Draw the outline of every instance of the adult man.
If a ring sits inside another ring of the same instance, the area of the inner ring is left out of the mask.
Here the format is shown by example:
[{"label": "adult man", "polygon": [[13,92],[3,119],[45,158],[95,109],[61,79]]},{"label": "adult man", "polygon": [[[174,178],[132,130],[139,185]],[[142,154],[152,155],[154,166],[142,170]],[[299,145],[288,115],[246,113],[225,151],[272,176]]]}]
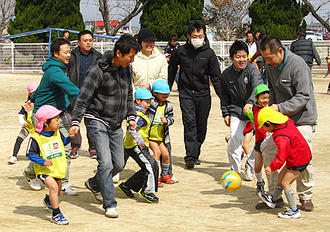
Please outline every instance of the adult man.
[{"label": "adult man", "polygon": [[131,130],[136,130],[136,125],[135,118],[136,114],[133,105],[132,84],[131,74],[129,64],[134,61],[134,57],[139,50],[139,46],[135,39],[129,35],[123,35],[115,44],[113,51],[107,51],[104,55],[103,60],[89,69],[82,86],[80,94],[75,104],[72,116],[72,126],[70,129],[70,134],[77,134],[83,116],[89,133],[94,143],[98,158],[98,165],[96,175],[85,182],[85,186],[92,192],[97,200],[101,201],[99,194],[100,191],[103,199],[103,207],[105,210],[105,216],[112,218],[119,217],[116,209],[117,203],[115,199],[115,194],[112,176],[121,171],[124,166],[124,157],[123,134],[121,126],[123,119],[127,118],[130,126]]},{"label": "adult man", "polygon": [[313,65],[313,60],[314,58],[318,65],[321,65],[321,61],[318,53],[312,41],[313,40],[306,39],[306,32],[303,30],[297,32],[297,35],[298,39],[291,43],[290,51],[291,51],[297,55],[302,57],[307,64],[310,68],[311,69]]},{"label": "adult man", "polygon": [[[233,63],[233,65],[227,68],[221,75],[220,89],[220,94],[222,115],[226,126],[230,127],[230,138],[228,142],[227,150],[231,169],[240,174],[241,169],[241,156],[243,152],[242,145],[244,138],[243,131],[249,118],[243,114],[249,109],[252,109],[255,100],[254,93],[257,86],[262,83],[260,71],[255,66],[248,62],[248,46],[243,41],[235,41],[230,48],[229,52],[230,54],[230,59]],[[245,180],[252,180],[254,177],[254,155],[247,154],[249,157],[246,163],[246,167]]]},{"label": "adult man", "polygon": [[[95,64],[102,60],[102,54],[93,48],[93,36],[92,32],[88,30],[83,30],[78,35],[78,46],[72,50],[71,55],[69,66],[69,77],[72,83],[74,83],[80,89],[84,80],[86,73],[90,66]],[[82,140],[81,136],[80,131],[78,133],[71,143],[71,150],[70,157],[74,159],[78,157],[78,151],[81,146]],[[89,134],[87,133],[89,148],[90,157],[96,159],[96,152],[94,146],[92,142]],[[72,105],[70,112],[70,114],[72,110]]]},{"label": "adult man", "polygon": [[[66,74],[66,68],[69,63],[71,52],[70,47],[70,43],[67,39],[59,38],[53,41],[51,45],[51,55],[42,66],[44,73],[36,92],[32,95],[31,102],[35,104],[33,110],[34,114],[42,105],[51,105],[64,112],[66,112],[69,102],[68,96],[75,100],[76,100],[79,94],[79,88],[74,85],[69,79]],[[66,175],[62,182],[62,191],[68,195],[77,195],[78,193],[74,191],[69,183],[70,153],[70,145],[65,146],[67,161],[67,170]],[[60,131],[64,136],[68,136],[68,131],[70,126],[68,122],[67,113],[62,113],[60,116]],[[24,174],[28,180],[35,178],[32,161],[29,166],[24,170]],[[34,125],[37,119],[33,116]]]},{"label": "adult man", "polygon": [[178,87],[180,104],[184,128],[184,138],[186,154],[184,159],[187,169],[193,168],[195,164],[200,164],[199,158],[200,154],[201,146],[205,139],[207,128],[207,121],[211,105],[211,101],[209,79],[211,79],[214,89],[219,97],[220,91],[220,71],[217,59],[214,51],[210,48],[209,43],[205,34],[206,28],[203,22],[199,21],[191,21],[188,27],[188,39],[185,45],[179,47],[176,52],[172,55],[168,70],[168,80],[170,87],[172,87],[179,64],[180,68]]},{"label": "adult man", "polygon": [[167,53],[171,55],[175,52],[174,51],[180,47],[180,44],[177,42],[178,38],[177,34],[175,33],[170,36],[170,39],[164,50],[164,53]]},{"label": "adult man", "polygon": [[[266,71],[269,82],[270,96],[270,105],[276,110],[289,116],[294,122],[296,126],[306,140],[312,151],[312,134],[315,124],[316,126],[317,114],[316,103],[314,93],[314,88],[312,82],[311,71],[303,59],[283,47],[280,40],[276,37],[266,36],[262,41],[260,47],[260,51],[266,63]],[[297,190],[302,210],[310,211],[313,210],[312,196],[314,183],[313,176],[312,163],[310,163],[297,180]],[[270,161],[265,155],[264,165],[268,165],[274,157],[270,157]]]},{"label": "adult man", "polygon": [[257,51],[258,50],[257,45],[254,39],[254,36],[252,31],[248,31],[246,34],[246,43],[248,47],[249,53],[248,52],[248,57],[252,58],[253,56]]}]

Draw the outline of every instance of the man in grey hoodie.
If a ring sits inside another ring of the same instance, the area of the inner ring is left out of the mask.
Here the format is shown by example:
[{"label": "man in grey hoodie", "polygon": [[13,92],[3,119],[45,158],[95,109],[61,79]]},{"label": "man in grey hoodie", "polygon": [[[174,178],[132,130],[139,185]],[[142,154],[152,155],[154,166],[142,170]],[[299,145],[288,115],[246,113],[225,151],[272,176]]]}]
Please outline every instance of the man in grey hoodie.
[{"label": "man in grey hoodie", "polygon": [[[270,98],[269,104],[276,110],[290,117],[294,122],[297,128],[304,137],[312,150],[312,133],[316,124],[317,118],[316,99],[315,101],[314,90],[310,69],[302,58],[296,55],[282,46],[281,42],[278,38],[270,36],[266,36],[262,41],[260,45],[260,51],[266,64],[266,74],[269,80]],[[302,173],[297,180],[297,190],[302,210],[312,211],[314,207],[312,201],[313,189],[314,183],[313,176],[312,163],[310,162],[307,168]],[[266,161],[263,165],[267,165]]]}]

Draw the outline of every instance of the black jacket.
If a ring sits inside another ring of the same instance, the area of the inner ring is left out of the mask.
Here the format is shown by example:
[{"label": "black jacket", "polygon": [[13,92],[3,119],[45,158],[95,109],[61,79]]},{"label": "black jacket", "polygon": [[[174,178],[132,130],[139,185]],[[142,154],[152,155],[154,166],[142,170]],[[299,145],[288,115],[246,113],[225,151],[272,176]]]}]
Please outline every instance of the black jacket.
[{"label": "black jacket", "polygon": [[217,58],[214,52],[210,47],[207,38],[205,38],[205,43],[201,48],[195,49],[188,40],[185,45],[181,46],[175,51],[170,60],[168,71],[168,82],[171,88],[173,84],[178,67],[180,65],[179,79],[178,84],[178,88],[181,93],[184,93],[189,95],[192,94],[196,96],[204,96],[210,94],[210,89],[209,80],[211,79],[214,88],[218,96],[220,92],[220,76],[221,72],[219,66]]},{"label": "black jacket", "polygon": [[75,104],[72,116],[72,125],[79,125],[83,117],[100,120],[106,124],[111,129],[115,129],[119,128],[126,117],[130,120],[134,120],[136,115],[133,104],[133,100],[132,83],[130,67],[123,68],[115,66],[112,62],[113,55],[113,51],[108,51],[104,53],[103,60],[97,64],[91,66],[87,72],[85,79],[81,88],[79,96]]},{"label": "black jacket", "polygon": [[172,55],[175,51],[176,50],[180,47],[180,44],[178,43],[177,42],[175,46],[174,46],[170,43],[172,42],[168,42],[168,43],[165,48],[164,50],[165,52],[163,53],[168,53]]},{"label": "black jacket", "polygon": [[302,37],[297,40],[296,40],[293,42],[292,42],[290,50],[297,55],[302,57],[310,68],[313,64],[313,59],[315,59],[317,64],[319,65],[322,63],[321,62],[320,58],[312,41],[308,39],[306,39]]}]

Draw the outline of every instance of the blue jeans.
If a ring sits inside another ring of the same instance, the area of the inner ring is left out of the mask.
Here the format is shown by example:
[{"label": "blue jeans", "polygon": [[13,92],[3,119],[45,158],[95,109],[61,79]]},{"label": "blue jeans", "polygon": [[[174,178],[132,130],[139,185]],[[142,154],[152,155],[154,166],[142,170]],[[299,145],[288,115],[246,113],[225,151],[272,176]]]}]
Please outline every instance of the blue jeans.
[{"label": "blue jeans", "polygon": [[98,161],[97,172],[95,176],[89,179],[89,183],[94,190],[101,192],[103,199],[103,209],[117,207],[117,202],[115,199],[115,192],[112,177],[119,172],[123,170],[125,164],[124,159],[123,132],[121,127],[115,130],[111,130],[103,123],[97,120],[93,119],[84,119],[89,133],[94,143]]}]

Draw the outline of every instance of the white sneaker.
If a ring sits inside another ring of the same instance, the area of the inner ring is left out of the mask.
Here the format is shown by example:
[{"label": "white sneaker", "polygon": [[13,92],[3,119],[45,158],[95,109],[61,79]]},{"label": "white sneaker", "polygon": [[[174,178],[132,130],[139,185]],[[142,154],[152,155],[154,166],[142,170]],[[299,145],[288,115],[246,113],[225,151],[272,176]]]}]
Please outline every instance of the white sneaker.
[{"label": "white sneaker", "polygon": [[105,216],[111,218],[117,218],[118,216],[118,212],[117,214],[116,208],[106,208],[105,212]]},{"label": "white sneaker", "polygon": [[15,156],[11,156],[9,160],[8,159],[8,164],[16,164],[17,162],[17,158]]},{"label": "white sneaker", "polygon": [[39,182],[37,178],[32,179],[28,180],[28,182],[30,186],[33,190],[37,190],[37,191],[41,189],[40,183]]},{"label": "white sneaker", "polygon": [[62,186],[62,192],[67,195],[72,196],[78,195],[78,193],[74,190],[73,190],[71,185],[70,184],[66,184]]},{"label": "white sneaker", "polygon": [[248,160],[245,165],[245,170],[243,178],[246,181],[252,181],[254,178],[254,172],[253,168],[248,162]]},{"label": "white sneaker", "polygon": [[113,183],[118,183],[120,180],[120,174],[118,173],[114,176],[113,177]]},{"label": "white sneaker", "polygon": [[179,181],[174,175],[170,178],[175,182],[173,183],[178,183]]}]

